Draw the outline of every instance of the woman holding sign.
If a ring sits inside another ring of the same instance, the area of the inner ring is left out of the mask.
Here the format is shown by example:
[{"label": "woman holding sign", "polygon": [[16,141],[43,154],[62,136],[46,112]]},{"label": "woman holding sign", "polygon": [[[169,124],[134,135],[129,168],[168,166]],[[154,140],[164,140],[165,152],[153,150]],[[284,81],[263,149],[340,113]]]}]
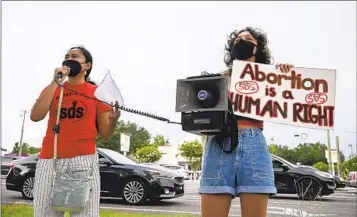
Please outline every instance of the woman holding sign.
[{"label": "woman holding sign", "polygon": [[[265,217],[267,213],[268,197],[277,193],[274,182],[274,174],[272,165],[272,161],[263,132],[263,121],[237,116],[238,131],[239,143],[235,151],[229,154],[223,152],[213,137],[209,138],[205,148],[199,193],[201,194],[201,207],[202,217],[227,217],[229,212],[232,198],[239,196],[241,203],[241,213],[243,217]],[[271,64],[271,56],[266,35],[259,30],[248,27],[242,30],[232,32],[227,42],[226,51],[225,62],[230,72],[234,59],[266,64]],[[282,73],[288,73],[292,65],[283,64],[279,66]],[[226,138],[224,143],[230,143],[230,138]],[[232,73],[224,73],[230,77]]]}]

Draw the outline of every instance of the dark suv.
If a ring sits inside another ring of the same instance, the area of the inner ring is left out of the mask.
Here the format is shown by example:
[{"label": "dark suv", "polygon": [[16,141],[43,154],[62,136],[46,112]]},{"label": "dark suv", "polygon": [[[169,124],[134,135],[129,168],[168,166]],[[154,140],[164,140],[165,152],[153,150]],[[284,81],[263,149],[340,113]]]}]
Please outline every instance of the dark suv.
[{"label": "dark suv", "polygon": [[275,185],[277,189],[278,193],[287,194],[298,194],[299,198],[306,200],[315,200],[319,196],[324,196],[329,195],[334,193],[336,187],[334,177],[328,173],[324,172],[304,166],[299,166],[292,163],[282,158],[272,154],[271,153],[273,165],[275,177]]}]

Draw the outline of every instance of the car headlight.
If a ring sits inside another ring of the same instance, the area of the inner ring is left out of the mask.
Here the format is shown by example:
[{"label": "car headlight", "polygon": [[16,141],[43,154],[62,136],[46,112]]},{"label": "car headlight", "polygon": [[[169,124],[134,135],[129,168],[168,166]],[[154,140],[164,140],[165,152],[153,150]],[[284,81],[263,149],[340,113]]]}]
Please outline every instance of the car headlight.
[{"label": "car headlight", "polygon": [[174,176],[168,173],[163,172],[155,170],[146,170],[146,174],[147,172],[151,177],[158,178],[171,178]]},{"label": "car headlight", "polygon": [[323,177],[327,178],[331,178],[332,180],[333,176],[332,175],[326,172],[319,171],[315,171],[315,173]]}]

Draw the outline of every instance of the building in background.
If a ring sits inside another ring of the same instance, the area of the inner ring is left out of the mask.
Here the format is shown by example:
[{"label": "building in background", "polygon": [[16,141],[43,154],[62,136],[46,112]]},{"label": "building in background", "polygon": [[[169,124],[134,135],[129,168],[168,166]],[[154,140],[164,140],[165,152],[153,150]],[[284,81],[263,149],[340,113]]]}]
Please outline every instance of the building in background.
[{"label": "building in background", "polygon": [[185,142],[185,141],[189,141],[197,139],[199,141],[201,141],[201,137],[193,134],[187,134],[186,136],[175,144],[167,144],[160,146],[159,147],[159,152],[160,150],[163,154],[161,158],[158,162],[155,163],[160,164],[180,165],[181,165],[185,167],[185,169],[190,169],[188,165],[188,161],[186,159],[179,155],[179,151],[178,149],[179,145]]},{"label": "building in background", "polygon": [[165,144],[158,147],[159,151],[163,153],[162,156],[159,161],[155,162],[158,164],[163,164],[178,165],[179,160],[178,159],[178,146],[176,145]]}]

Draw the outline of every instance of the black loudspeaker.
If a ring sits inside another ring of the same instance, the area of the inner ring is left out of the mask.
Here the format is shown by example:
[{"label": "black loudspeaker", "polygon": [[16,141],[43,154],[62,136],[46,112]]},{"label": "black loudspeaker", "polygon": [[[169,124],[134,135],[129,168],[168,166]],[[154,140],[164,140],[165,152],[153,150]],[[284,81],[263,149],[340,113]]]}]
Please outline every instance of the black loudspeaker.
[{"label": "black loudspeaker", "polygon": [[176,103],[175,112],[181,112],[181,118],[182,130],[188,132],[199,135],[215,135],[222,132],[226,132],[227,125],[229,120],[227,116],[229,111],[228,106],[228,78],[220,74],[206,74],[199,76],[195,76],[184,79],[177,80]]}]

